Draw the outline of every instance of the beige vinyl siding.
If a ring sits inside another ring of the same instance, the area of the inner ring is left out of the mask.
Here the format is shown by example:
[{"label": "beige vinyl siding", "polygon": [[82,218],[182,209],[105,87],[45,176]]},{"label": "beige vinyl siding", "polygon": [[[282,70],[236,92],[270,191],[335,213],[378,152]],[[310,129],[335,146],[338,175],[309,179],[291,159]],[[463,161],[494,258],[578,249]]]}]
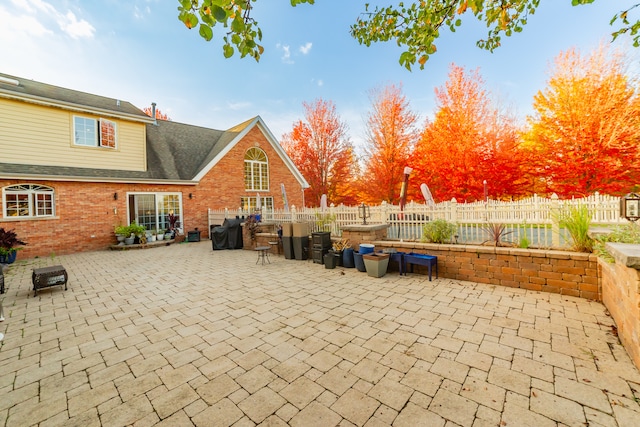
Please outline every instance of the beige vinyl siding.
[{"label": "beige vinyl siding", "polygon": [[110,169],[131,170],[146,170],[145,131],[145,124],[104,117],[117,123],[117,149],[75,146],[73,139],[73,116],[78,116],[96,119],[101,118],[95,115],[72,112],[56,108],[51,108],[15,101],[0,99],[0,162],[9,163]]}]

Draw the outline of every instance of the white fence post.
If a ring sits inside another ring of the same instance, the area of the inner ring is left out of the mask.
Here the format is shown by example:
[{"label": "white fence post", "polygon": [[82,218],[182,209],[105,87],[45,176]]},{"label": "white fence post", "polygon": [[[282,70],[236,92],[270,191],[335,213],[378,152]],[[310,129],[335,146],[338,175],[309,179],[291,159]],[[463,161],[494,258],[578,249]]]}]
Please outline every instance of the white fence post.
[{"label": "white fence post", "polygon": [[558,220],[560,211],[559,201],[559,197],[554,192],[551,197],[550,212],[550,217],[552,228],[552,247],[560,247],[560,228]]},{"label": "white fence post", "polygon": [[451,199],[450,210],[450,221],[454,223],[458,223],[458,204],[456,199],[455,197]]}]

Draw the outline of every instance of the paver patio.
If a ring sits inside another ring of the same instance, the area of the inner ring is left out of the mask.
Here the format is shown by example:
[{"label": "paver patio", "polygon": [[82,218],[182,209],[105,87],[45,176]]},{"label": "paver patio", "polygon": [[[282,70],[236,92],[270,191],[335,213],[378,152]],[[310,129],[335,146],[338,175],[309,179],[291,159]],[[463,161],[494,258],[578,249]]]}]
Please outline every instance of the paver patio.
[{"label": "paver patio", "polygon": [[[377,280],[353,269],[324,269],[323,265],[271,256],[271,264],[257,265],[253,251],[212,251],[208,241],[145,250],[95,252],[19,261],[6,272],[7,293],[2,296],[6,320],[0,326],[5,336],[0,348],[0,426],[284,426],[556,426],[640,426],[640,375],[618,341],[612,321],[602,304],[572,297],[456,281],[390,273]],[[63,264],[69,274],[69,289],[42,289],[34,299],[31,284],[32,268]]]}]

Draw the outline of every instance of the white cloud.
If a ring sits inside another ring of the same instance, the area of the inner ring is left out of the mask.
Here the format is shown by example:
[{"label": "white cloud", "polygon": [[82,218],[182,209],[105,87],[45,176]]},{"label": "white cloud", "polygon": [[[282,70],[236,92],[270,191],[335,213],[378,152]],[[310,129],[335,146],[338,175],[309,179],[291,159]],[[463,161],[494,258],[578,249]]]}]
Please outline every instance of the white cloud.
[{"label": "white cloud", "polygon": [[12,0],[12,2],[16,7],[25,11],[34,15],[38,10],[46,14],[51,14],[56,12],[54,7],[48,3],[44,2],[40,0]]},{"label": "white cloud", "polygon": [[244,102],[228,102],[227,104],[229,109],[236,111],[239,110],[244,110],[249,108],[252,107],[252,103],[247,101],[242,101]]},{"label": "white cloud", "polygon": [[15,39],[20,39],[20,34],[39,37],[50,34],[52,34],[52,32],[46,28],[34,17],[25,15],[13,15],[1,7],[0,8],[0,22],[4,22],[0,29],[0,39],[4,41]]},{"label": "white cloud", "polygon": [[58,19],[58,23],[61,29],[68,35],[72,38],[76,39],[81,38],[92,38],[96,29],[87,21],[83,19],[78,21],[74,13],[69,10],[63,19]]},{"label": "white cloud", "polygon": [[[13,13],[4,9],[0,9],[0,13],[9,15],[11,19],[3,20],[3,22],[10,22],[14,20],[19,20],[22,24],[21,32],[36,36],[55,33],[50,27],[55,25],[67,35],[73,39],[86,38],[93,38],[96,29],[85,19],[78,19],[75,14],[70,9],[65,13],[59,11],[49,3],[41,0],[10,0],[17,11]],[[25,13],[23,14],[15,13],[19,10]],[[12,26],[20,28],[15,22]]]},{"label": "white cloud", "polygon": [[144,19],[149,15],[151,15],[151,9],[149,5],[146,6],[142,9],[140,8],[136,5],[134,5],[134,9],[133,14],[134,18],[138,20],[142,20]]},{"label": "white cloud", "polygon": [[308,42],[304,45],[299,47],[299,51],[304,55],[308,54],[310,51],[312,47],[312,43],[310,42]]},{"label": "white cloud", "polygon": [[283,55],[281,58],[282,62],[286,64],[293,64],[294,62],[291,58],[290,46],[288,45],[281,45],[279,42],[276,46],[277,49],[281,49],[283,51]]}]

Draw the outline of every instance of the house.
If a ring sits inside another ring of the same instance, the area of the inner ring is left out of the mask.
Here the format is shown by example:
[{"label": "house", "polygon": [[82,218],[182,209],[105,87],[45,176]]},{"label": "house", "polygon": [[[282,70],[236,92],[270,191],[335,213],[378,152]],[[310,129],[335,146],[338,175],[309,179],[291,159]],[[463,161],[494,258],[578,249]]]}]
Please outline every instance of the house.
[{"label": "house", "polygon": [[167,121],[156,120],[128,102],[67,89],[0,73],[0,182],[1,196],[0,227],[14,230],[28,244],[21,253],[20,258],[104,249],[115,242],[114,227],[136,221],[149,229],[168,228],[168,214],[174,213],[183,232],[199,229],[203,238],[208,237],[208,209],[253,209],[259,193],[262,207],[284,208],[281,184],[286,190],[289,205],[303,206],[303,190],[309,186],[261,118],[256,117],[225,131]]}]

